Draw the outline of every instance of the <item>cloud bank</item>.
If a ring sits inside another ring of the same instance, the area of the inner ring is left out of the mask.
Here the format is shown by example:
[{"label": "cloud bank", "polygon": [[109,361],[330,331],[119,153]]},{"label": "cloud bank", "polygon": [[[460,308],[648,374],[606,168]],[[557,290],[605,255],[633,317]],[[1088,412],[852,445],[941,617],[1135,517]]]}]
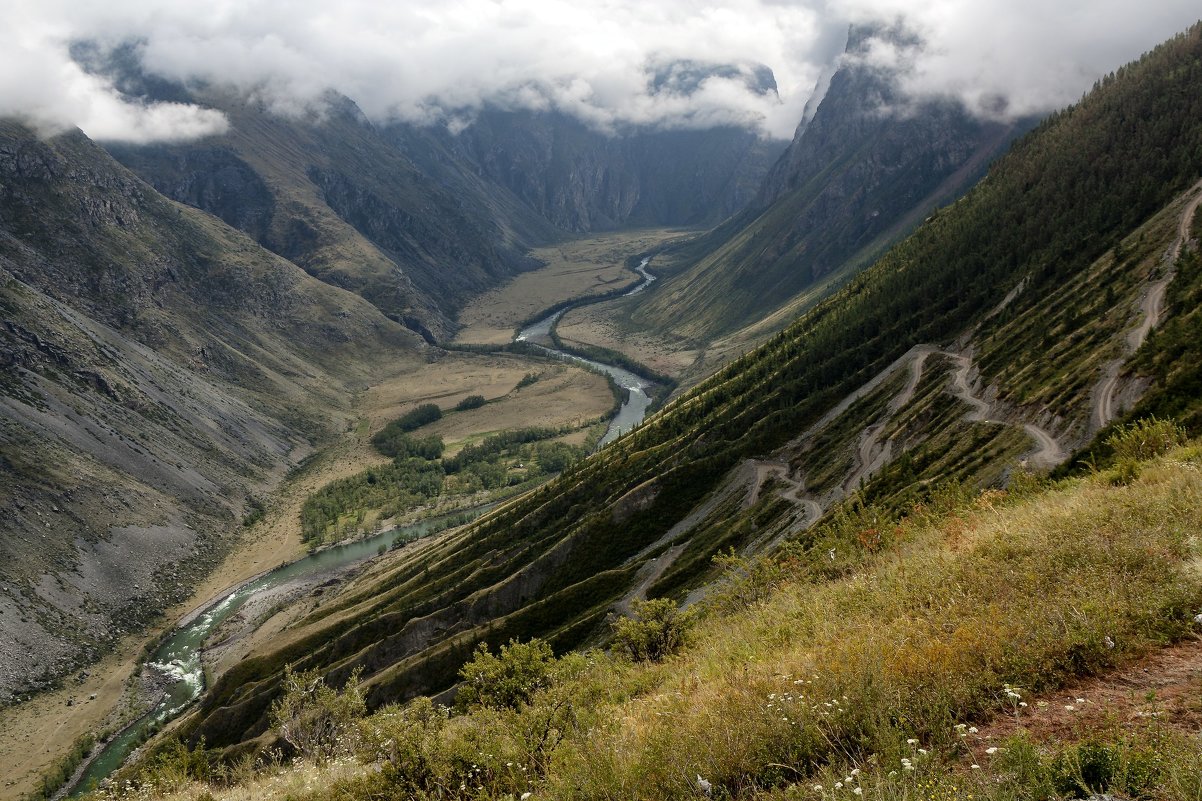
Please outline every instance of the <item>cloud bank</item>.
[{"label": "cloud bank", "polygon": [[[251,95],[281,114],[310,113],[331,89],[353,98],[371,119],[460,125],[482,106],[559,110],[607,132],[631,126],[690,127],[735,123],[777,138],[790,138],[816,83],[840,52],[849,22],[901,21],[924,39],[922,49],[899,52],[883,44],[869,51],[876,64],[904,64],[903,88],[914,96],[955,96],[980,113],[1014,115],[1049,110],[1075,100],[1100,76],[1191,24],[1200,12],[1185,0],[1147,0],[1134,14],[1128,0],[1057,1],[1024,0],[933,0],[924,6],[899,0],[658,0],[395,0],[385,3],[374,0],[217,0],[204,4],[163,0],[114,0],[104,3],[13,0],[0,33],[0,115],[22,117],[48,132],[76,125],[95,139],[141,142],[191,138],[222,132],[228,123],[220,113],[188,104],[144,102],[121,94],[108,79],[87,72],[71,58],[71,46],[85,40],[105,49],[132,43],[146,73],[186,84],[201,82]],[[692,81],[662,81],[687,64]],[[777,90],[762,85],[762,65],[773,70]]]}]

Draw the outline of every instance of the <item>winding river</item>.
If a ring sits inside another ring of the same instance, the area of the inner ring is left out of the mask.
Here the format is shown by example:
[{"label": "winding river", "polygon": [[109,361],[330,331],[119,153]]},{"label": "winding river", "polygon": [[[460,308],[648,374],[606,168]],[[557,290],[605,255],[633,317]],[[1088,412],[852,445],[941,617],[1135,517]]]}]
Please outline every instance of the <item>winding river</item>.
[{"label": "winding river", "polygon": [[[154,652],[148,661],[149,666],[160,674],[165,688],[164,696],[153,709],[104,745],[98,755],[88,763],[69,791],[70,797],[78,796],[113,773],[148,734],[172,719],[200,696],[204,689],[204,675],[201,654],[205,642],[215,629],[235,614],[255,595],[299,579],[340,572],[377,555],[381,546],[387,547],[400,537],[411,539],[421,537],[443,522],[444,518],[433,518],[411,526],[390,530],[356,542],[324,549],[263,574],[239,586],[222,599],[185,618],[169,637]],[[563,309],[525,328],[515,337],[515,341],[527,341],[544,352],[564,360],[582,364],[609,376],[626,391],[626,397],[598,446],[603,446],[640,423],[652,401],[646,391],[653,383],[625,369],[551,348],[535,341],[548,340],[553,326],[568,309]],[[650,258],[645,258],[635,269],[644,279],[622,296],[629,296],[643,291],[657,279],[646,268]],[[490,505],[472,511],[481,515]]]},{"label": "winding river", "polygon": [[[362,540],[317,551],[303,558],[270,571],[239,586],[222,599],[184,618],[168,639],[157,648],[148,660],[149,667],[160,674],[166,693],[152,710],[105,744],[99,754],[89,762],[69,791],[72,797],[79,795],[114,772],[151,731],[174,718],[199,696],[205,687],[201,652],[205,641],[216,628],[236,613],[256,594],[299,579],[337,573],[377,555],[381,546],[388,548],[399,539],[409,540],[422,537],[446,522],[446,517],[437,517],[406,527],[389,530]],[[491,508],[491,504],[470,511],[478,515]]]},{"label": "winding river", "polygon": [[[555,312],[521,330],[515,337],[515,341],[529,343],[545,353],[567,361],[578,363],[609,376],[626,392],[626,398],[612,420],[606,433],[599,443],[598,448],[614,440],[641,422],[653,401],[646,390],[652,386],[651,382],[623,368],[573,354],[541,344],[538,340],[549,341],[551,331],[560,318],[570,309],[590,304],[588,299],[575,305]],[[650,257],[644,259],[635,269],[643,279],[640,283],[621,296],[626,297],[642,292],[657,279],[647,269]],[[606,298],[600,298],[592,302],[600,302]]]}]

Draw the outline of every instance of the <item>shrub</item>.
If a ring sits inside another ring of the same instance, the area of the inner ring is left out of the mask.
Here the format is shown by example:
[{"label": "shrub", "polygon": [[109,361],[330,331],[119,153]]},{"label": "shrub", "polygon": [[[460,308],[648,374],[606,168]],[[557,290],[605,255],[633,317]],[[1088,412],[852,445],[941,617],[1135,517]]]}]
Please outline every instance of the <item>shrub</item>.
[{"label": "shrub", "polygon": [[180,738],[173,738],[155,752],[153,757],[139,775],[139,784],[153,786],[158,791],[176,791],[193,781],[206,782],[212,778],[213,766],[202,737],[196,748],[190,749]]},{"label": "shrub", "polygon": [[680,610],[670,599],[656,599],[644,601],[636,601],[633,605],[633,618],[619,618],[613,625],[613,649],[637,662],[660,661],[679,650],[684,643],[687,632],[693,620],[693,613]]},{"label": "shrub", "polygon": [[580,449],[563,442],[546,442],[537,444],[536,451],[539,466],[545,473],[556,473],[561,472],[574,463],[580,455]]},{"label": "shrub", "polygon": [[410,432],[442,418],[442,411],[438,406],[432,403],[426,403],[415,407],[387,425],[371,439],[375,445],[378,438],[387,438],[398,432]]},{"label": "shrub", "polygon": [[433,460],[441,458],[444,448],[443,440],[437,434],[424,437],[415,437],[395,429],[386,428],[373,437],[372,443],[381,454],[397,459],[418,458]]},{"label": "shrub", "polygon": [[521,378],[514,389],[519,389],[531,385],[540,379],[540,374],[532,372],[526,374]]},{"label": "shrub", "polygon": [[1171,420],[1162,420],[1153,416],[1120,426],[1107,438],[1106,443],[1114,452],[1118,460],[1146,460],[1165,453],[1174,448],[1185,444],[1188,437],[1184,428]]},{"label": "shrub", "polygon": [[246,508],[242,520],[242,525],[247,528],[251,527],[265,516],[266,512],[266,508],[262,500],[252,495],[248,495],[246,502]]},{"label": "shrub", "polygon": [[549,686],[554,659],[550,645],[537,638],[523,644],[515,639],[500,647],[498,654],[493,655],[486,644],[481,643],[474,657],[460,669],[459,676],[463,683],[456,698],[457,704],[464,708],[482,707],[495,709],[514,708],[529,701],[537,691]]},{"label": "shrub", "polygon": [[285,668],[283,684],[284,694],[272,704],[270,715],[271,723],[281,736],[299,755],[320,762],[352,749],[358,721],[366,712],[365,700],[359,685],[359,669],[355,671],[341,691],[329,686],[317,670],[295,673],[288,664]]},{"label": "shrub", "polygon": [[476,394],[467,396],[458,402],[455,407],[456,411],[464,411],[483,407],[487,402],[483,395]]}]

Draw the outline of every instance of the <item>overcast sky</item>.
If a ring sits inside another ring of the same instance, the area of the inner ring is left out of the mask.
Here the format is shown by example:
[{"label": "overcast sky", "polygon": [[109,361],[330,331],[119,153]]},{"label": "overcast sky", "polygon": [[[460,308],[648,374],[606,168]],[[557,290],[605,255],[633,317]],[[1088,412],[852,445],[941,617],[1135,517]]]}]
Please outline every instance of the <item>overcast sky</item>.
[{"label": "overcast sky", "polygon": [[[146,71],[180,81],[202,80],[253,94],[284,115],[312,113],[329,89],[351,96],[373,120],[399,119],[423,123],[459,125],[484,104],[565,111],[604,131],[630,125],[695,126],[737,122],[778,138],[790,138],[820,75],[839,54],[848,23],[902,18],[926,42],[921,52],[898,53],[884,44],[872,50],[874,62],[904,66],[903,86],[915,97],[952,94],[979,112],[1017,114],[1054,109],[1077,99],[1102,75],[1192,24],[1202,13],[1196,0],[874,0],[732,0],[708,3],[696,0],[294,0],[107,0],[103,3],[56,0],[7,0],[0,35],[0,116],[19,116],[50,132],[77,125],[93,138],[138,141],[184,139],[222,131],[227,123],[221,113],[189,105],[144,103],[121,95],[105,79],[85,73],[69,56],[70,44],[87,39],[108,47],[135,40]],[[652,90],[648,78],[659,67],[682,60],[731,65],[746,73],[763,63],[775,73],[779,94],[756,93],[737,75],[709,79],[691,93]]]}]

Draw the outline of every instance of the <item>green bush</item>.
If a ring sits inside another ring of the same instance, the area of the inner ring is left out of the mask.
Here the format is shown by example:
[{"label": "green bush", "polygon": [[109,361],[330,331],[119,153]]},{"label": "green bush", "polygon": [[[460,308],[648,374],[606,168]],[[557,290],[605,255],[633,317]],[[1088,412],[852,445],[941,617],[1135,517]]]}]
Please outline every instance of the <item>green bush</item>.
[{"label": "green bush", "polygon": [[562,442],[546,442],[537,444],[535,451],[538,464],[544,473],[556,473],[561,472],[574,463],[580,456],[580,449]]},{"label": "green bush", "polygon": [[147,765],[139,773],[138,784],[153,787],[158,792],[173,792],[194,781],[207,782],[213,777],[213,764],[202,738],[195,748],[189,748],[180,738],[173,738],[157,749]]},{"label": "green bush", "polygon": [[432,460],[441,458],[444,450],[443,440],[437,435],[431,435],[424,437],[416,437],[398,430],[386,428],[373,437],[372,443],[381,454],[397,459],[416,458]]},{"label": "green bush", "polygon": [[377,443],[377,439],[390,437],[396,432],[410,432],[442,418],[442,411],[438,406],[432,403],[426,403],[416,407],[390,423],[372,438],[373,445]]},{"label": "green bush", "polygon": [[296,753],[306,758],[320,762],[354,750],[358,731],[357,721],[364,716],[366,709],[365,699],[359,684],[359,669],[355,671],[341,691],[327,685],[319,671],[313,670],[295,673],[289,665],[285,667],[282,696],[272,703],[270,714],[271,725]]},{"label": "green bush", "polygon": [[693,621],[693,613],[679,609],[674,602],[666,598],[635,602],[632,606],[633,618],[620,618],[613,623],[613,649],[637,662],[660,661],[676,652],[684,645],[687,632]]},{"label": "green bush", "polygon": [[476,394],[467,396],[458,402],[455,407],[456,411],[464,411],[479,408],[485,405],[487,402],[483,395]]},{"label": "green bush", "polygon": [[266,508],[262,500],[255,496],[249,494],[246,501],[246,510],[243,515],[242,522],[243,526],[247,528],[251,527],[265,516],[266,512]]},{"label": "green bush", "polygon": [[1172,420],[1158,418],[1154,416],[1117,427],[1114,433],[1107,438],[1106,443],[1113,451],[1119,461],[1129,460],[1142,461],[1163,454],[1174,448],[1185,444],[1188,438],[1185,429]]},{"label": "green bush", "polygon": [[465,709],[480,707],[497,709],[514,708],[529,701],[537,691],[549,686],[554,659],[550,644],[535,638],[525,644],[512,639],[508,645],[502,645],[496,655],[492,654],[485,643],[481,643],[472,660],[463,665],[459,672],[462,683],[456,698],[456,704]]}]

